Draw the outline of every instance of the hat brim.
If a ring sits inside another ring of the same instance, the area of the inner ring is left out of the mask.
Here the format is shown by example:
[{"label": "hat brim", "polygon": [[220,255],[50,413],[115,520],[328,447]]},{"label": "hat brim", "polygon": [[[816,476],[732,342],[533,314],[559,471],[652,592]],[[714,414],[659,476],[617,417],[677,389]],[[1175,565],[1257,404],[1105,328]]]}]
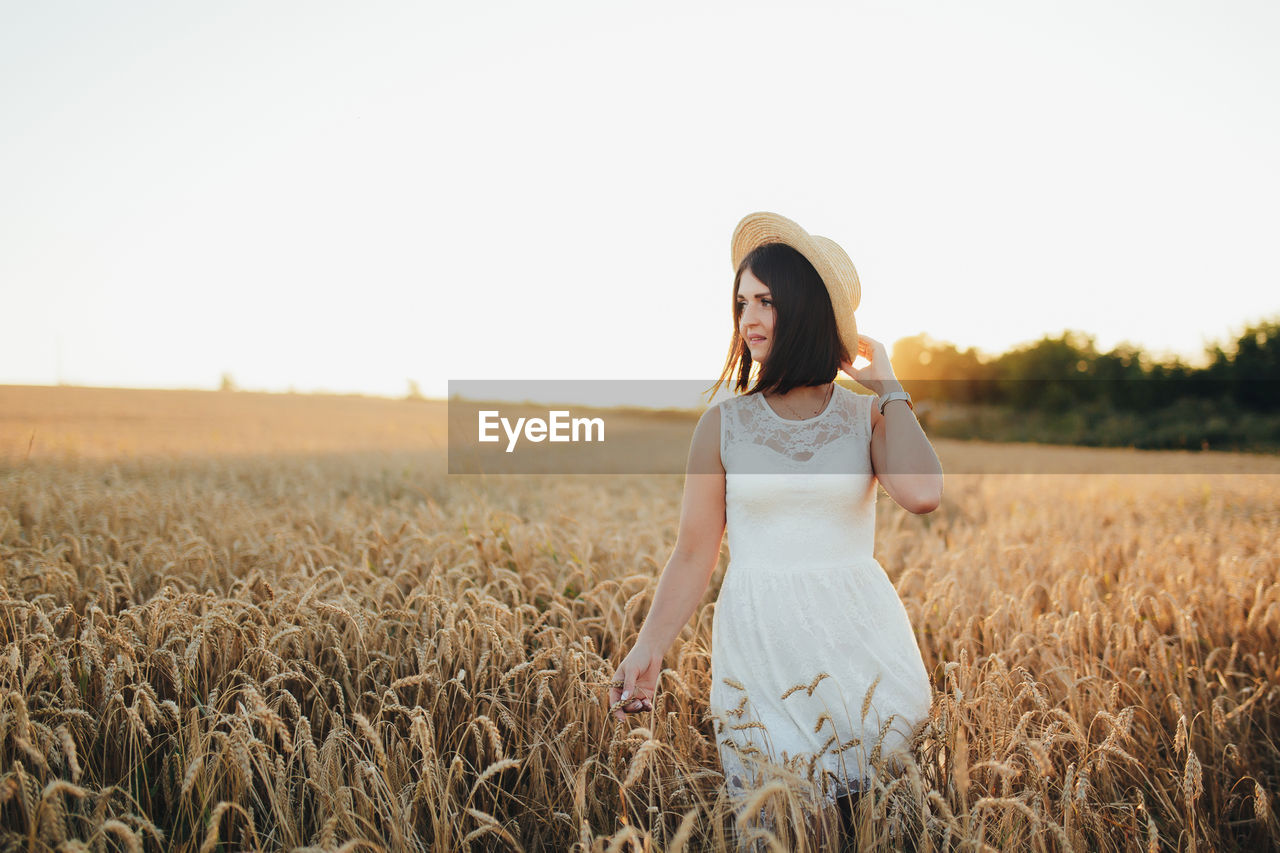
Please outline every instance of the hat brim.
[{"label": "hat brim", "polygon": [[815,268],[827,289],[840,336],[851,362],[857,357],[859,341],[854,313],[860,302],[861,291],[859,278],[851,259],[839,245],[828,238],[810,234],[795,222],[778,214],[767,212],[755,212],[740,220],[733,233],[730,250],[735,273],[745,258],[757,247],[771,243],[783,243],[799,251]]}]

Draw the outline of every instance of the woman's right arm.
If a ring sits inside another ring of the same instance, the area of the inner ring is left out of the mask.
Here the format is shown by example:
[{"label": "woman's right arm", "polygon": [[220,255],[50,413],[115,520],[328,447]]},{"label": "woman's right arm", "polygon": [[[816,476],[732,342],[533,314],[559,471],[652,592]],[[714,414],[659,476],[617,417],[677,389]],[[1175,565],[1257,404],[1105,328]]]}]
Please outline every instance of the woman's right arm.
[{"label": "woman's right arm", "polygon": [[[660,578],[652,604],[631,651],[620,665],[614,680],[623,682],[623,686],[610,688],[610,707],[636,694],[636,700],[653,698],[665,653],[693,614],[704,593],[717,564],[725,526],[725,473],[720,456],[720,409],[717,405],[704,412],[695,428],[688,461],[677,542]],[[620,719],[626,719],[619,708],[614,714]]]}]

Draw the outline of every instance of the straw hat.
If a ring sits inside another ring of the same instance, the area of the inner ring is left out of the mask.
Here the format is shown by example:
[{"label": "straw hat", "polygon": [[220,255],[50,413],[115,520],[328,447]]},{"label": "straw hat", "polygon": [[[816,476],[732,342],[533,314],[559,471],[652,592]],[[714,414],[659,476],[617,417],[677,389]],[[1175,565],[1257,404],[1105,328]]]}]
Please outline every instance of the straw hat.
[{"label": "straw hat", "polygon": [[836,243],[828,238],[810,234],[795,222],[780,215],[768,212],[756,212],[746,216],[737,224],[732,237],[732,262],[735,273],[745,257],[758,246],[770,243],[783,243],[797,250],[813,265],[827,288],[841,339],[851,360],[857,357],[858,349],[858,338],[854,313],[860,302],[860,283],[855,267],[846,252]]}]

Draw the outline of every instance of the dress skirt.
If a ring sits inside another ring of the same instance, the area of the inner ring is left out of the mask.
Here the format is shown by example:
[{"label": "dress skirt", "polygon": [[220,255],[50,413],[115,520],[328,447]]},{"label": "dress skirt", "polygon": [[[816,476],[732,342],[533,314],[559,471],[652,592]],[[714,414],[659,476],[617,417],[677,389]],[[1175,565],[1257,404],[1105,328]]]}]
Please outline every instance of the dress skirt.
[{"label": "dress skirt", "polygon": [[930,713],[932,689],[909,618],[893,585],[875,558],[863,558],[854,563],[832,567],[730,563],[713,612],[710,711],[714,718],[718,749],[730,798],[743,798],[770,779],[768,760],[812,781],[826,806],[845,792],[867,790],[880,765],[900,770],[902,757]]}]

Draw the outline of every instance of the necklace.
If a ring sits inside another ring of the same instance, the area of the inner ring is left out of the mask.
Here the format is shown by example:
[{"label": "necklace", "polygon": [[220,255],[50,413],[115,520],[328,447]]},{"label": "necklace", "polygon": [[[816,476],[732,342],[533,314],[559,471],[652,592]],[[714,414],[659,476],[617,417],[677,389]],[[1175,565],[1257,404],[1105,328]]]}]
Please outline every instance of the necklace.
[{"label": "necklace", "polygon": [[[824,398],[823,402],[811,413],[810,417],[817,414],[825,408],[834,390],[834,384],[833,382]],[[806,417],[799,414],[779,396],[778,401],[794,416],[793,420],[802,420]]]}]

